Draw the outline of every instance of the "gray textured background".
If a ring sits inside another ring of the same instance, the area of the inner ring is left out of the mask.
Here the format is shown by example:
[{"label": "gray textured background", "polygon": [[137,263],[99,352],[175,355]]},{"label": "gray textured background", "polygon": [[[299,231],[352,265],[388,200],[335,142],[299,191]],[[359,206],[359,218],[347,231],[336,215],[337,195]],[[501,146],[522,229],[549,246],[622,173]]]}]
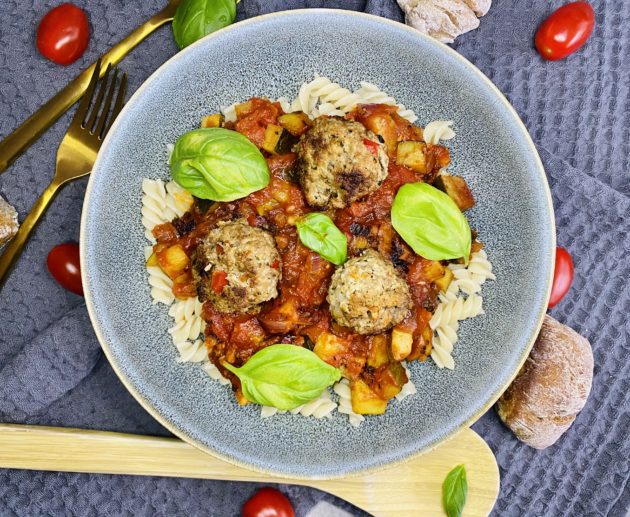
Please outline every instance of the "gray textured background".
[{"label": "gray textured background", "polygon": [[[492,446],[501,469],[502,487],[495,515],[623,516],[630,505],[630,339],[630,291],[627,280],[630,275],[630,179],[628,163],[630,152],[630,3],[626,0],[593,0],[597,21],[596,30],[585,49],[563,62],[543,62],[532,48],[532,38],[538,24],[560,0],[497,0],[479,29],[460,38],[454,47],[487,74],[513,103],[539,147],[553,189],[559,244],[571,250],[577,272],[570,294],[551,314],[591,340],[595,354],[594,389],[584,411],[559,443],[544,451],[534,451],[514,439],[491,410],[474,427]],[[85,180],[67,186],[50,209],[0,295],[0,421],[79,427],[161,435],[168,435],[126,392],[101,354],[88,319],[82,299],[61,289],[48,275],[44,260],[52,245],[77,238]],[[170,479],[0,470],[0,515],[191,515],[236,516],[243,501],[258,487],[253,484]],[[161,7],[163,3],[138,0],[74,0],[88,12],[93,33],[87,53],[67,69],[43,60],[34,47],[34,30],[41,16],[59,0],[5,0],[0,3],[0,136],[4,136],[87,64]],[[54,173],[54,152],[70,120],[67,114],[0,177],[0,191],[24,216]],[[239,19],[289,7],[343,7],[403,20],[394,0],[305,1],[301,0],[241,0]],[[176,50],[168,26],[154,34],[121,63],[129,73],[132,92]],[[301,517],[320,499],[334,499],[307,488],[285,487]]]}]

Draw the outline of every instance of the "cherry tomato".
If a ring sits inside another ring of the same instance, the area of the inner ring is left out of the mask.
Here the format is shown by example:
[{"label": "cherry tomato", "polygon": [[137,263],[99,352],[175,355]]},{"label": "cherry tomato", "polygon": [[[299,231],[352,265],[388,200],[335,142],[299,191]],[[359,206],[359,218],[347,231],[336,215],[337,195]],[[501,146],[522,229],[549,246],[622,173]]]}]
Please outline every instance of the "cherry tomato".
[{"label": "cherry tomato", "polygon": [[79,246],[75,243],[66,243],[55,246],[49,253],[47,259],[47,266],[50,273],[61,286],[74,293],[83,296],[83,290],[80,269]]},{"label": "cherry tomato", "polygon": [[279,491],[273,488],[265,487],[256,492],[244,505],[242,509],[242,517],[295,517],[295,513],[291,504],[287,497]]},{"label": "cherry tomato", "polygon": [[37,48],[43,56],[58,64],[69,65],[78,59],[84,52],[88,45],[89,33],[89,26],[87,17],[84,11],[70,3],[64,3],[49,11],[42,19],[37,30]]},{"label": "cherry tomato", "polygon": [[548,307],[551,308],[558,304],[563,298],[569,290],[574,276],[574,268],[571,256],[567,250],[558,246],[556,251],[554,275],[551,294]]},{"label": "cherry tomato", "polygon": [[552,13],[540,26],[535,37],[535,44],[541,56],[548,60],[557,60],[565,58],[583,46],[592,33],[595,21],[595,15],[592,7],[588,2],[578,1],[564,5]]}]

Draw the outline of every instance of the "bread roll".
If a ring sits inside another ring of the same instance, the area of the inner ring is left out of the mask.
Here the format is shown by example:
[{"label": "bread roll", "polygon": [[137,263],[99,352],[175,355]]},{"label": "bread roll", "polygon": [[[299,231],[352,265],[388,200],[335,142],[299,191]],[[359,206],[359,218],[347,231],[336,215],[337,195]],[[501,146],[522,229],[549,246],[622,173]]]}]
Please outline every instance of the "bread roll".
[{"label": "bread roll", "polygon": [[0,196],[0,247],[14,237],[17,232],[19,227],[18,222],[18,215],[15,209]]},{"label": "bread roll", "polygon": [[449,43],[453,42],[457,36],[477,28],[479,24],[478,16],[485,15],[491,4],[491,0],[398,0],[398,4],[404,12],[406,23],[419,31],[428,35],[442,42]]},{"label": "bread roll", "polygon": [[564,432],[569,428],[584,405],[591,389],[593,373],[593,358],[590,342],[576,332],[547,315],[543,323],[541,330],[528,359],[511,385],[498,401],[496,407],[499,418],[509,427],[519,440],[534,448],[541,449],[548,447],[557,441]]}]

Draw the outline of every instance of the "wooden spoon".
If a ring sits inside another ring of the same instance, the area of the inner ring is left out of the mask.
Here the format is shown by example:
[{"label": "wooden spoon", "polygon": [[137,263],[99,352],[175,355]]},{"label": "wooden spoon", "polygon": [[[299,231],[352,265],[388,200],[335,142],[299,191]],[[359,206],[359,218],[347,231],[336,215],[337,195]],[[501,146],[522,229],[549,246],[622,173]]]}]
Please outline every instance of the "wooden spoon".
[{"label": "wooden spoon", "polygon": [[466,429],[431,451],[402,463],[377,472],[330,480],[311,480],[288,478],[276,478],[236,466],[209,455],[178,439],[154,437],[99,431],[6,424],[0,424],[0,467],[37,470],[198,478],[269,483],[274,482],[309,486],[329,492],[379,517],[408,516],[442,516],[441,487],[446,474],[456,465],[465,464],[468,481],[468,494],[463,516],[488,516],[499,492],[499,470],[493,453],[484,441],[472,430]]}]

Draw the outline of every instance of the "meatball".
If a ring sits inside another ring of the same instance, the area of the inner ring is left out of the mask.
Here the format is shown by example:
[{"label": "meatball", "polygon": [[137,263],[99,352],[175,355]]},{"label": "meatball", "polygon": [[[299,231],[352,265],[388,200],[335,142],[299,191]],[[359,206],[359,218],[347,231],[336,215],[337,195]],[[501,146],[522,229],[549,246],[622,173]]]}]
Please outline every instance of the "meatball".
[{"label": "meatball", "polygon": [[277,285],[281,277],[280,258],[273,237],[266,231],[249,226],[243,219],[231,222],[219,223],[218,227],[212,230],[200,244],[195,252],[193,274],[196,281],[198,294],[201,301],[210,301],[215,309],[223,313],[257,313],[261,304],[276,297],[278,293]]},{"label": "meatball", "polygon": [[398,273],[391,263],[375,250],[367,250],[363,255],[350,259],[333,274],[327,298],[333,318],[340,325],[351,328],[359,334],[374,334],[388,330],[406,318],[412,306],[410,291],[406,282]]},{"label": "meatball", "polygon": [[374,191],[380,186],[387,176],[389,158],[385,146],[374,133],[368,130],[360,123],[337,118],[320,117],[316,119],[311,127],[301,138],[296,147],[298,157],[297,164],[297,175],[307,201],[311,206],[319,209],[344,208],[354,201]]}]

